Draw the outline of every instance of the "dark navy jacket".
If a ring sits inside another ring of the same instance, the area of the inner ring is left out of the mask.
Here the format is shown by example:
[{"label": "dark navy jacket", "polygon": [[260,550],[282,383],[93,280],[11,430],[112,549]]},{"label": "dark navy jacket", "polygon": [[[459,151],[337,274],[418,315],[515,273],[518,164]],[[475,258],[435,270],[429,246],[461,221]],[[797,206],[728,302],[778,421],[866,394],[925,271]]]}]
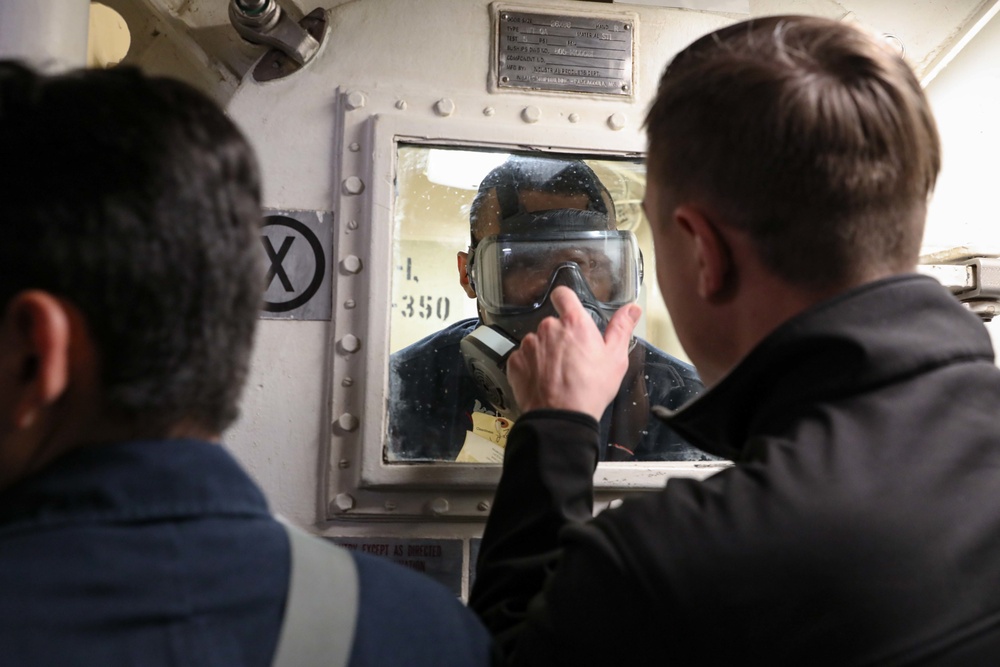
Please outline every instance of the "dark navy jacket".
[{"label": "dark navy jacket", "polygon": [[[486,395],[478,386],[467,370],[460,349],[460,341],[480,324],[479,319],[474,318],[459,321],[393,354],[390,361],[389,452],[391,458],[402,460],[455,460],[472,425],[471,412],[495,414]],[[632,392],[621,393],[602,419],[602,460],[703,460],[715,458],[690,445],[651,414],[650,407],[658,405],[676,409],[696,396],[704,388],[692,366],[667,355],[639,339],[630,357],[630,371],[622,385],[634,387]]]},{"label": "dark navy jacket", "polygon": [[[289,547],[284,529],[269,513],[263,494],[222,446],[191,440],[127,442],[78,450],[57,461],[48,468],[0,493],[0,665],[15,667],[83,665],[89,666],[266,667],[273,657],[283,614],[289,575]],[[390,562],[354,553],[360,576],[360,609],[350,665],[366,665],[488,665],[489,640],[478,621],[442,586]]]}]

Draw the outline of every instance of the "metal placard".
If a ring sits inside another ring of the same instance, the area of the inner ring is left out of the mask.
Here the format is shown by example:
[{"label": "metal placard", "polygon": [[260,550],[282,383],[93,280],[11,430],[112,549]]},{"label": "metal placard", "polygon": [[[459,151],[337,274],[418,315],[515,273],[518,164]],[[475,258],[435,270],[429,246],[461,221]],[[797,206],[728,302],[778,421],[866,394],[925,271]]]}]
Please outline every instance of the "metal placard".
[{"label": "metal placard", "polygon": [[633,47],[634,21],[617,18],[585,17],[500,10],[497,23],[497,85],[501,88],[510,88],[595,93],[610,95],[631,96],[633,91]]},{"label": "metal placard", "polygon": [[332,309],[330,263],[333,217],[332,212],[265,209],[261,237],[261,250],[264,254],[266,268],[264,302],[261,319],[331,320]]},{"label": "metal placard", "polygon": [[387,538],[349,537],[336,536],[327,538],[347,549],[387,558],[397,563],[422,573],[437,581],[453,592],[456,597],[461,597],[463,557],[461,539],[409,539]]}]

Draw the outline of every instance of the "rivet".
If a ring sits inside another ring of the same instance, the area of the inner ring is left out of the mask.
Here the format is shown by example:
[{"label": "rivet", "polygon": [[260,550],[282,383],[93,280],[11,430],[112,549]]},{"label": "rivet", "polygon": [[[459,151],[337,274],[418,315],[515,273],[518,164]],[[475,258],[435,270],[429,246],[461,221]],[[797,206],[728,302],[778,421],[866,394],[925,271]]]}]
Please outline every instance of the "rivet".
[{"label": "rivet", "polygon": [[429,508],[432,514],[439,516],[446,514],[450,511],[450,505],[447,499],[443,498],[437,498],[430,502]]},{"label": "rivet", "polygon": [[343,387],[349,387],[353,386],[354,383],[353,378],[349,377],[345,377],[342,381],[342,383],[341,383]]},{"label": "rivet", "polygon": [[483,512],[488,511],[490,507],[490,503],[487,501],[482,501],[477,504],[477,508],[478,510]]},{"label": "rivet", "polygon": [[535,123],[539,121],[541,117],[541,110],[535,106],[528,106],[523,109],[521,113],[522,120],[527,123]]},{"label": "rivet", "polygon": [[509,77],[507,76],[502,76],[500,79],[501,83],[508,83],[509,81]]},{"label": "rivet", "polygon": [[489,117],[490,117],[494,116],[496,112],[495,108],[491,106],[488,106],[483,109],[483,115]]},{"label": "rivet", "polygon": [[356,306],[356,301],[352,299],[347,299],[344,303],[345,310],[346,309],[354,309]]},{"label": "rivet", "polygon": [[364,190],[365,186],[362,180],[358,177],[354,176],[350,176],[344,180],[343,185],[344,192],[347,194],[356,195],[362,193]]},{"label": "rivet", "polygon": [[442,98],[435,103],[434,110],[440,116],[447,117],[453,114],[457,108],[455,104],[450,98]]},{"label": "rivet", "polygon": [[355,220],[350,220],[347,225],[347,226],[350,230],[354,230],[358,229],[359,225],[357,221]]},{"label": "rivet", "polygon": [[360,272],[363,268],[361,259],[355,255],[349,255],[342,259],[341,264],[342,268],[349,273],[356,274]]},{"label": "rivet", "polygon": [[357,429],[359,425],[359,421],[357,417],[350,413],[344,413],[338,418],[337,423],[343,430],[351,432]]},{"label": "rivet", "polygon": [[349,150],[352,152],[358,152],[360,149],[360,144],[356,142],[352,142],[349,146]]},{"label": "rivet", "polygon": [[627,123],[627,118],[624,113],[617,112],[608,117],[607,122],[608,126],[613,130],[618,131],[624,128]]},{"label": "rivet", "polygon": [[350,494],[344,493],[340,493],[335,497],[334,504],[336,509],[342,512],[346,512],[354,508],[355,504],[355,500]]},{"label": "rivet", "polygon": [[345,459],[341,459],[338,464],[338,465],[340,469],[345,469],[349,468],[350,464],[349,460]]},{"label": "rivet", "polygon": [[568,119],[570,123],[575,123],[579,122],[580,118],[579,114],[578,114],[574,112],[569,114]]},{"label": "rivet", "polygon": [[346,334],[341,340],[341,346],[346,352],[353,353],[358,351],[361,346],[361,342],[359,338],[352,334]]},{"label": "rivet", "polygon": [[352,110],[358,109],[364,107],[366,103],[366,97],[364,93],[359,91],[350,91],[345,98],[346,106]]},{"label": "rivet", "polygon": [[406,110],[408,105],[406,101],[401,99],[395,103],[395,107],[399,110]]}]

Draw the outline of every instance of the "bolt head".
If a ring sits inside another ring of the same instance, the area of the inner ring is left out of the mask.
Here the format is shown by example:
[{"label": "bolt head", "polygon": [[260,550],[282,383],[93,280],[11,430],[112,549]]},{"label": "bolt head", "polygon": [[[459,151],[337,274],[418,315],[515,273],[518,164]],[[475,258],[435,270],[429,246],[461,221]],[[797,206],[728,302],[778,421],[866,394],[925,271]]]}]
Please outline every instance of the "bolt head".
[{"label": "bolt head", "polygon": [[456,108],[454,101],[448,98],[442,98],[436,102],[434,107],[435,111],[439,116],[446,117],[450,116],[455,112]]},{"label": "bolt head", "polygon": [[448,500],[444,498],[437,498],[432,500],[429,506],[431,513],[438,517],[448,513],[450,510],[450,504]]},{"label": "bolt head", "polygon": [[355,195],[362,193],[365,188],[364,182],[358,176],[350,176],[343,181],[343,189],[346,194]]},{"label": "bolt head", "polygon": [[618,131],[623,129],[627,124],[627,118],[625,114],[620,112],[616,112],[609,117],[607,121],[608,126],[613,130]]},{"label": "bolt head", "polygon": [[535,106],[528,106],[523,109],[521,113],[522,120],[527,123],[537,123],[541,118],[541,110]]},{"label": "bolt head", "polygon": [[355,110],[364,107],[366,103],[366,95],[360,91],[350,91],[345,98],[345,103],[348,109]]},{"label": "bolt head", "polygon": [[350,432],[356,430],[359,426],[359,421],[357,417],[349,413],[344,413],[337,420],[338,425],[344,430]]},{"label": "bolt head", "polygon": [[350,494],[344,493],[339,493],[334,500],[334,507],[341,512],[346,512],[354,508],[355,504],[355,499]]},{"label": "bolt head", "polygon": [[351,353],[357,352],[361,346],[361,342],[359,338],[352,334],[346,334],[341,340],[341,345],[344,350]]},{"label": "bolt head", "polygon": [[362,260],[355,255],[348,255],[341,260],[341,265],[346,272],[353,274],[358,274],[363,268]]}]

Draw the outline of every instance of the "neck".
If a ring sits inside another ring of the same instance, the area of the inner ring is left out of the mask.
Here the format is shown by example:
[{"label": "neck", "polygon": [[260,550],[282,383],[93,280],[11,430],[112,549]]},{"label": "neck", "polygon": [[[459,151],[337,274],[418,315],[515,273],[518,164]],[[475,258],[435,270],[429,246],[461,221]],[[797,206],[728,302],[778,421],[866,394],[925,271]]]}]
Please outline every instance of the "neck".
[{"label": "neck", "polygon": [[806,310],[843,292],[890,275],[891,271],[873,271],[843,283],[820,288],[808,287],[791,283],[777,276],[761,264],[749,240],[743,235],[729,231],[727,238],[733,261],[725,290],[710,300],[711,307],[708,315],[716,325],[717,336],[705,343],[701,363],[696,363],[703,381],[709,386],[717,383],[779,326]]},{"label": "neck", "polygon": [[138,439],[197,439],[212,442],[220,442],[220,434],[187,420],[183,420],[166,428],[151,428],[139,419],[119,419],[103,416],[95,403],[89,404],[89,409],[70,409],[61,401],[44,412],[30,428],[0,441],[0,489],[42,471],[58,459],[76,450]]}]

